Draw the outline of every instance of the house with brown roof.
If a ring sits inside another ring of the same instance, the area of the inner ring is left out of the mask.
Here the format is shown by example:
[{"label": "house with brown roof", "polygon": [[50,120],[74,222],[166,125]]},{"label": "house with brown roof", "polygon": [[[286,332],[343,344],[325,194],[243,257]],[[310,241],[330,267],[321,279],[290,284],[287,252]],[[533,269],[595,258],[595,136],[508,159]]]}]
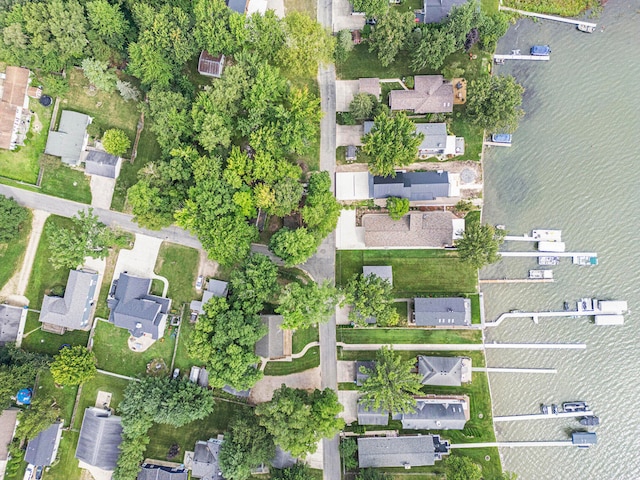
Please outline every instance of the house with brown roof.
[{"label": "house with brown roof", "polygon": [[216,56],[211,55],[210,53],[205,50],[203,50],[200,55],[198,65],[198,71],[201,75],[216,78],[220,78],[222,74],[224,68],[225,60],[225,56],[221,54]]},{"label": "house with brown roof", "polygon": [[464,220],[456,217],[449,211],[443,212],[412,212],[404,216],[399,220],[393,220],[388,214],[364,214],[362,220],[362,225],[364,229],[364,241],[367,248],[373,247],[402,248],[443,248],[452,245],[454,241],[460,234],[459,230],[464,228]]},{"label": "house with brown roof", "polygon": [[28,130],[28,121],[30,117],[28,103],[27,89],[29,84],[29,79],[30,71],[24,68],[12,66],[7,66],[4,76],[4,79],[0,80],[2,88],[2,96],[0,102],[0,148],[11,150],[22,144]]},{"label": "house with brown roof", "polygon": [[419,75],[414,77],[414,90],[392,90],[389,95],[389,104],[392,111],[397,111],[401,110],[408,111],[418,114],[435,113],[449,113],[453,111],[454,98],[453,87],[452,83],[441,75]]}]

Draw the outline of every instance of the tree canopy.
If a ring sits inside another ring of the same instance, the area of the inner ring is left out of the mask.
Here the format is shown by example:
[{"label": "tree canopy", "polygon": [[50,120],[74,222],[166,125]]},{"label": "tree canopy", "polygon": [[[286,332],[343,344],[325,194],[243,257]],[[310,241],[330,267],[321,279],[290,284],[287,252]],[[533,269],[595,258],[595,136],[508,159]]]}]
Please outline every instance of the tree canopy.
[{"label": "tree canopy", "polygon": [[21,206],[12,198],[10,198],[0,195],[0,243],[8,243],[17,237],[21,229],[25,227],[25,224],[29,217],[29,213],[27,209]]},{"label": "tree canopy", "polygon": [[353,0],[353,12],[363,12],[369,18],[380,18],[385,16],[389,11],[389,0]]},{"label": "tree canopy", "polygon": [[85,382],[94,378],[97,372],[95,355],[85,347],[78,345],[64,348],[55,356],[50,368],[51,374],[56,384],[73,386],[80,385]]},{"label": "tree canopy", "polygon": [[399,315],[397,311],[394,307],[392,290],[392,286],[388,281],[373,274],[367,275],[355,274],[348,282],[343,291],[344,297],[340,305],[343,306],[349,304],[352,308],[349,314],[349,319],[355,323],[362,326],[367,326],[367,320],[374,319],[379,326],[395,326],[399,321]]},{"label": "tree canopy", "polygon": [[32,386],[36,379],[38,373],[48,366],[51,357],[26,351],[15,347],[15,344],[10,343],[0,348],[0,412],[11,405],[11,397],[16,395],[18,390]]},{"label": "tree canopy", "polygon": [[306,228],[303,227],[292,230],[285,227],[275,233],[270,240],[269,249],[284,261],[286,266],[293,266],[305,262],[317,249],[319,242],[315,235]]},{"label": "tree canopy", "polygon": [[230,424],[221,447],[219,457],[219,467],[225,479],[232,480],[245,480],[250,478],[252,469],[273,459],[275,455],[275,446],[272,438],[263,426],[258,424],[258,419],[252,415],[248,417],[236,417]]},{"label": "tree canopy", "polygon": [[260,424],[273,436],[276,445],[289,452],[295,457],[301,457],[316,451],[318,441],[323,438],[333,438],[344,426],[344,420],[336,417],[343,409],[334,391],[328,388],[322,391],[316,389],[312,394],[300,389],[294,389],[283,385],[275,391],[271,401],[259,405],[256,409]]},{"label": "tree canopy", "polygon": [[106,152],[116,156],[122,156],[130,148],[131,142],[124,131],[120,129],[109,129],[104,132],[102,139],[103,146]]},{"label": "tree canopy", "polygon": [[492,225],[486,224],[483,225],[478,222],[467,222],[462,239],[456,241],[457,252],[462,261],[468,263],[475,268],[479,269],[486,265],[493,263],[499,260],[500,256],[498,252],[500,244],[504,241],[504,231],[495,229]]},{"label": "tree canopy", "polygon": [[327,280],[321,284],[311,282],[304,284],[293,282],[287,285],[283,290],[279,300],[279,305],[276,309],[276,313],[283,315],[282,328],[294,330],[304,328],[324,322],[328,320],[334,312],[336,303],[336,290]]},{"label": "tree canopy", "polygon": [[410,204],[408,199],[404,198],[393,197],[389,197],[386,202],[386,206],[388,210],[390,217],[395,220],[400,220],[403,216],[409,212]]},{"label": "tree canopy", "polygon": [[380,409],[387,411],[392,414],[411,412],[415,409],[416,402],[413,396],[421,392],[422,384],[419,375],[413,372],[415,362],[403,360],[401,356],[393,351],[391,347],[384,347],[377,352],[375,366],[371,369],[365,369],[369,377],[363,382],[361,400],[366,405],[375,410]]},{"label": "tree canopy", "polygon": [[480,480],[482,477],[482,468],[470,458],[465,456],[452,455],[447,457],[445,461],[446,480]]},{"label": "tree canopy", "polygon": [[370,156],[369,169],[374,175],[395,176],[395,167],[405,166],[414,162],[417,156],[418,148],[424,137],[422,134],[416,134],[415,125],[403,111],[392,116],[383,112],[375,117],[373,129],[363,138],[363,152]]},{"label": "tree canopy", "polygon": [[384,15],[379,18],[369,40],[370,45],[369,50],[373,52],[375,51],[382,66],[386,67],[393,63],[397,57],[399,51],[405,48],[409,36],[412,30],[415,26],[415,16],[413,12],[402,12],[394,8]]},{"label": "tree canopy", "polygon": [[491,76],[485,75],[471,81],[469,85],[467,108],[467,113],[472,122],[484,128],[494,132],[509,131],[516,130],[519,119],[525,114],[521,107],[524,88],[511,76]]}]

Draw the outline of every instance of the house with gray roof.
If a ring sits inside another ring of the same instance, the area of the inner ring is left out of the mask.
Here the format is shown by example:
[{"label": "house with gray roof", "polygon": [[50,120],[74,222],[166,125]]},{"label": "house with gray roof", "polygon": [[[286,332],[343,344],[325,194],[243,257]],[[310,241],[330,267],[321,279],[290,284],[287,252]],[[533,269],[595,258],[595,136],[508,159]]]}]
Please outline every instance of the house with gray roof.
[{"label": "house with gray roof", "polygon": [[188,480],[188,473],[184,466],[166,466],[149,463],[143,463],[137,477],[137,480]]},{"label": "house with gray roof", "polygon": [[403,467],[407,469],[414,467],[434,465],[437,460],[441,460],[443,455],[449,454],[449,443],[441,441],[439,435],[422,435],[418,436],[378,437],[358,437],[358,459],[360,468]]},{"label": "house with gray roof", "polygon": [[423,139],[418,148],[418,157],[425,158],[442,155],[449,156],[456,156],[464,154],[464,138],[453,135],[449,135],[447,131],[447,127],[445,123],[421,123],[416,124],[415,133],[423,135]]},{"label": "house with gray roof", "polygon": [[272,360],[291,357],[292,353],[292,331],[280,328],[284,318],[280,315],[264,315],[260,317],[262,322],[268,329],[267,334],[258,341],[255,346],[255,354],[261,357]]},{"label": "house with gray roof", "polygon": [[393,415],[393,419],[402,421],[403,429],[420,430],[462,430],[470,417],[469,400],[466,396],[455,397],[433,396],[426,398],[418,398],[414,412],[401,413]]},{"label": "house with gray roof", "polygon": [[438,198],[451,196],[452,190],[452,183],[448,172],[439,170],[440,171],[412,172],[397,172],[395,177],[387,176],[370,176],[370,197],[374,199],[380,199],[392,197],[405,198],[412,201],[434,200]]},{"label": "house with gray roof", "polygon": [[44,295],[39,320],[42,324],[43,330],[62,334],[66,331],[81,330],[86,330],[90,328],[90,321],[98,280],[98,273],[82,270],[71,270],[69,276],[63,297]]},{"label": "house with gray roof", "polygon": [[469,0],[423,0],[423,9],[416,16],[418,22],[427,24],[430,23],[438,23],[442,22],[447,18],[452,7],[456,6],[460,6],[466,3]]},{"label": "house with gray roof", "polygon": [[62,162],[71,166],[77,166],[80,164],[81,154],[86,148],[88,141],[87,126],[92,122],[92,118],[87,115],[72,111],[67,110],[63,110],[61,114],[58,130],[49,132],[45,149],[45,153],[51,155],[61,157]]},{"label": "house with gray roof", "polygon": [[199,314],[204,314],[204,306],[211,298],[216,297],[226,298],[228,294],[228,282],[214,279],[210,279],[207,284],[207,288],[203,293],[202,301],[195,300],[191,301],[190,306],[191,311]]},{"label": "house with gray roof", "polygon": [[392,90],[389,95],[389,104],[392,111],[396,111],[403,110],[412,112],[416,114],[437,113],[449,113],[453,111],[454,98],[453,85],[441,75],[416,75],[414,78],[414,89],[410,90]]},{"label": "house with gray roof", "polygon": [[21,307],[17,307],[0,303],[0,346],[3,346],[7,343],[16,341],[17,339],[20,327],[21,319],[25,309]]},{"label": "house with gray roof", "polygon": [[425,385],[444,386],[460,386],[462,383],[462,377],[463,361],[469,359],[461,357],[420,356],[418,356],[418,372],[421,378],[421,382]]},{"label": "house with gray roof", "polygon": [[63,422],[57,422],[41,432],[34,438],[29,440],[24,457],[25,461],[35,466],[50,466],[55,461],[62,434]]},{"label": "house with gray roof", "polygon": [[445,298],[415,298],[413,317],[416,326],[443,327],[467,327],[471,325],[471,299],[456,297],[447,297]]},{"label": "house with gray roof", "polygon": [[371,371],[375,368],[376,361],[355,361],[356,379],[356,385],[361,387],[369,376],[369,374],[364,372]]},{"label": "house with gray roof", "polygon": [[5,470],[9,457],[9,446],[14,436],[18,413],[22,410],[12,407],[0,412],[0,476]]},{"label": "house with gray roof", "polygon": [[85,173],[89,175],[95,175],[108,178],[116,179],[120,172],[122,160],[121,158],[99,150],[90,150],[85,157]]},{"label": "house with gray roof", "polygon": [[219,434],[217,439],[212,438],[207,441],[198,441],[195,445],[193,459],[191,466],[191,477],[206,480],[222,479],[222,475],[218,465],[220,448],[223,442],[223,436]]},{"label": "house with gray roof", "polygon": [[248,0],[227,0],[227,4],[228,8],[229,8],[235,12],[241,14],[245,14],[247,10],[248,4]]},{"label": "house with gray roof", "polygon": [[376,409],[366,404],[360,399],[357,404],[357,420],[359,425],[373,425],[384,426],[388,425],[389,419],[389,411],[382,409]]},{"label": "house with gray roof", "polygon": [[115,469],[120,452],[119,446],[122,441],[122,426],[120,417],[112,415],[110,410],[106,410],[94,407],[88,407],[85,410],[75,455],[76,458],[88,465],[112,472]]},{"label": "house with gray roof", "polygon": [[171,306],[171,299],[149,294],[151,283],[151,279],[136,277],[124,272],[113,282],[107,302],[110,311],[109,322],[120,328],[125,328],[136,338],[147,335],[156,340],[164,335],[166,325],[167,315]]},{"label": "house with gray roof", "polygon": [[393,284],[392,266],[363,266],[363,275],[365,276],[374,275],[380,278],[389,282],[392,286]]}]

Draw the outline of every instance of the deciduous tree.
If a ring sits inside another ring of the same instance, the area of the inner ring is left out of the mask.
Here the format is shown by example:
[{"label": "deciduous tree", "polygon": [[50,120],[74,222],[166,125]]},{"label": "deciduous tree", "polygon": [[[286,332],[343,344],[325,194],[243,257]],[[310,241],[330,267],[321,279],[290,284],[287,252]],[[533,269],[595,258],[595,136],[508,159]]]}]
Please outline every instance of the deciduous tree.
[{"label": "deciduous tree", "polygon": [[408,199],[404,198],[393,197],[389,197],[386,201],[386,205],[389,214],[392,219],[396,220],[400,220],[403,216],[409,212],[410,205]]},{"label": "deciduous tree", "polygon": [[380,409],[387,411],[392,414],[410,412],[414,410],[416,402],[413,396],[420,393],[422,385],[419,375],[413,372],[415,362],[403,360],[401,356],[393,351],[391,347],[384,347],[377,352],[375,366],[371,369],[365,369],[364,373],[370,376],[363,382],[361,400],[366,405],[375,410]]},{"label": "deciduous tree", "polygon": [[479,269],[486,265],[493,263],[499,260],[500,256],[498,252],[499,246],[504,240],[504,231],[495,229],[492,225],[486,224],[482,225],[478,222],[467,222],[463,236],[460,240],[456,241],[457,251],[461,261],[468,263],[475,268]]},{"label": "deciduous tree", "polygon": [[353,116],[356,121],[361,121],[370,119],[377,103],[375,96],[368,93],[357,93],[353,98],[349,106],[349,111]]},{"label": "deciduous tree", "polygon": [[386,15],[389,11],[389,0],[354,0],[353,5],[353,12],[364,12],[367,17],[371,17],[380,19]]},{"label": "deciduous tree", "polygon": [[95,355],[85,347],[78,345],[64,348],[55,356],[50,368],[53,379],[58,384],[66,386],[71,386],[80,385],[95,377],[97,371]]},{"label": "deciduous tree", "polygon": [[259,465],[268,463],[275,456],[275,447],[272,437],[267,433],[266,429],[258,424],[258,419],[252,416],[248,417],[236,417],[229,426],[229,431],[225,434],[225,438],[220,450],[219,459],[220,470],[227,480],[245,480],[251,477],[251,470]]},{"label": "deciduous tree", "polygon": [[258,405],[256,412],[260,422],[273,437],[276,444],[297,458],[316,451],[318,441],[323,438],[333,438],[344,426],[344,420],[336,417],[343,409],[334,391],[328,388],[323,391],[317,390],[310,394],[303,390],[295,389],[283,385],[275,391],[271,401]]},{"label": "deciduous tree", "polygon": [[474,462],[471,458],[465,456],[451,455],[445,461],[446,480],[480,480],[482,477],[482,468]]},{"label": "deciduous tree", "polygon": [[467,108],[467,114],[473,123],[491,131],[512,131],[516,129],[519,120],[524,114],[521,107],[524,88],[511,76],[491,76],[485,75],[471,81],[469,85]]},{"label": "deciduous tree", "polygon": [[11,197],[7,197],[0,195],[0,243],[8,243],[17,237],[20,231],[24,228],[29,217],[29,213],[27,209],[21,206]]},{"label": "deciduous tree", "polygon": [[60,412],[60,407],[52,397],[39,394],[32,401],[28,409],[22,410],[19,414],[15,437],[22,440],[35,438],[39,433],[50,427],[59,418]]},{"label": "deciduous tree", "polygon": [[108,62],[97,60],[93,58],[84,58],[81,65],[84,74],[92,85],[99,90],[106,92],[113,92],[116,87],[116,82],[117,78],[113,70],[109,69]]},{"label": "deciduous tree", "polygon": [[287,468],[281,469],[271,469],[270,473],[273,480],[308,480],[312,475],[311,471],[307,464],[303,463],[297,463],[292,466]]},{"label": "deciduous tree", "polygon": [[344,297],[341,306],[349,304],[353,307],[349,315],[349,319],[359,325],[366,326],[368,319],[374,319],[379,326],[393,326],[397,324],[399,320],[399,315],[393,304],[392,286],[388,281],[373,274],[367,275],[357,274],[349,280],[343,291]]},{"label": "deciduous tree", "polygon": [[326,170],[321,172],[315,172],[310,176],[308,184],[307,194],[304,207],[302,209],[302,218],[306,225],[308,230],[314,233],[316,237],[321,239],[325,237],[336,228],[337,222],[340,215],[341,207],[332,192],[331,178]]},{"label": "deciduous tree", "polygon": [[131,27],[125,17],[118,4],[112,4],[105,0],[94,0],[86,3],[86,8],[88,19],[90,29],[95,32],[100,40],[110,47],[119,51],[123,51],[127,33]]},{"label": "deciduous tree", "polygon": [[112,155],[119,156],[123,155],[131,146],[131,142],[124,131],[120,129],[109,129],[104,132],[102,139],[102,143],[105,150]]},{"label": "deciduous tree", "polygon": [[319,64],[330,63],[332,59],[335,45],[335,39],[321,25],[306,14],[294,11],[286,15],[283,22],[285,37],[285,46],[278,52],[277,62],[291,77],[316,75]]},{"label": "deciduous tree", "polygon": [[411,12],[401,12],[396,9],[391,9],[388,13],[378,19],[378,21],[370,37],[370,51],[376,52],[382,66],[387,67],[397,58],[398,52],[404,48],[411,31],[415,26],[415,15]]},{"label": "deciduous tree", "polygon": [[354,46],[352,35],[351,31],[348,29],[344,29],[339,31],[336,37],[335,58],[336,62],[340,63],[345,61],[348,57],[349,53],[353,50]]},{"label": "deciduous tree", "polygon": [[305,227],[301,227],[294,230],[285,227],[278,231],[272,236],[269,246],[270,250],[284,261],[286,266],[293,266],[304,262],[316,251],[319,242],[315,236]]},{"label": "deciduous tree", "polygon": [[414,162],[417,156],[417,150],[424,137],[420,134],[416,134],[414,123],[401,111],[393,116],[383,113],[376,116],[372,130],[364,137],[362,150],[370,157],[369,169],[374,175],[395,176],[395,166],[405,166]]},{"label": "deciduous tree", "polygon": [[333,312],[337,301],[335,288],[327,281],[320,284],[310,282],[306,284],[295,282],[290,283],[283,289],[276,312],[283,315],[282,329],[288,329],[295,330],[304,328],[324,322],[329,319]]},{"label": "deciduous tree", "polygon": [[230,297],[230,301],[234,309],[238,310],[251,315],[259,313],[264,308],[264,303],[275,298],[278,294],[280,288],[277,282],[278,274],[278,268],[266,255],[260,254],[253,254],[245,260],[242,266],[232,272],[230,279],[231,292]]}]

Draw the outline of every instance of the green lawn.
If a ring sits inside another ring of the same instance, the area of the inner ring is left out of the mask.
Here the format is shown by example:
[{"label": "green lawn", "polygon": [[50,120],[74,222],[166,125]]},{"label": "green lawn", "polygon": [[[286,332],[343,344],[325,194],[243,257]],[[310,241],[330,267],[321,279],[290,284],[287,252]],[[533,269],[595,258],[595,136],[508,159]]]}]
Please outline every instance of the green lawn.
[{"label": "green lawn", "polygon": [[168,296],[172,299],[172,308],[178,311],[184,303],[188,303],[198,296],[195,289],[195,285],[199,264],[199,252],[195,249],[165,242],[162,243],[154,270],[155,273],[166,278],[169,282]]},{"label": "green lawn", "polygon": [[319,341],[319,332],[317,326],[298,330],[293,333],[292,344],[292,353],[297,353],[301,352],[305,345],[315,341]]},{"label": "green lawn", "polygon": [[229,422],[236,414],[241,415],[251,414],[252,407],[220,400],[216,400],[213,413],[204,419],[196,421],[179,428],[167,425],[155,424],[149,431],[150,442],[145,453],[145,458],[166,460],[166,455],[172,445],[177,443],[180,447],[179,459],[181,459],[185,450],[193,450],[197,440],[207,440],[226,430]]},{"label": "green lawn", "polygon": [[[485,359],[484,352],[471,350],[467,351],[409,351],[397,350],[396,353],[405,360],[414,360],[421,355],[432,356],[455,357],[469,357],[472,361],[472,367],[479,367],[485,366]],[[376,356],[376,351],[349,351],[339,348],[338,356],[338,360],[355,361],[362,361],[375,360]]]},{"label": "green lawn", "polygon": [[116,409],[124,397],[124,391],[129,381],[103,374],[98,373],[93,379],[83,384],[82,391],[74,423],[73,428],[78,430],[81,428],[84,411],[87,407],[95,406],[98,391],[112,392],[112,398],[110,403],[110,407]]},{"label": "green lawn", "polygon": [[62,335],[45,332],[39,329],[41,325],[39,321],[39,313],[30,311],[28,314],[25,329],[25,334],[29,333],[27,337],[23,337],[22,347],[26,350],[53,355],[57,354],[62,345],[68,344],[71,345],[81,345],[86,346],[89,338],[89,332],[80,330],[67,332]]},{"label": "green lawn", "polygon": [[394,306],[400,317],[399,325],[402,326],[407,324],[408,318],[408,306],[406,301],[401,301],[399,302],[395,302],[393,306]]},{"label": "green lawn", "polygon": [[342,286],[356,273],[362,273],[362,265],[391,265],[393,269],[393,275],[394,295],[398,298],[407,298],[427,294],[454,294],[473,293],[477,291],[477,270],[459,261],[456,252],[438,249],[424,250],[345,250],[336,252],[336,284]]},{"label": "green lawn", "polygon": [[468,296],[471,300],[471,316],[472,324],[480,324],[481,320],[480,303],[479,294],[473,294]]},{"label": "green lawn", "polygon": [[337,330],[337,341],[352,344],[442,344],[447,343],[454,344],[477,343],[482,343],[482,332],[478,330],[430,329],[406,328],[359,328],[339,327]]},{"label": "green lawn", "polygon": [[527,11],[571,17],[579,16],[586,10],[594,8],[600,8],[601,0],[546,0],[542,1],[538,0],[504,0],[505,6]]},{"label": "green lawn", "polygon": [[98,368],[111,372],[133,377],[146,373],[147,363],[158,358],[163,358],[169,369],[173,353],[175,340],[170,337],[171,327],[167,327],[164,337],[158,340],[145,352],[134,352],[129,349],[127,343],[130,333],[125,329],[119,328],[105,321],[99,321],[95,331],[93,349],[98,361]]},{"label": "green lawn", "polygon": [[320,362],[320,355],[319,347],[311,347],[304,356],[298,359],[295,359],[289,362],[285,361],[281,362],[268,362],[264,372],[265,375],[274,376],[286,375],[294,373],[298,373],[319,366]]},{"label": "green lawn", "polygon": [[64,420],[64,426],[68,427],[70,423],[72,415],[78,388],[77,386],[67,386],[57,387],[54,382],[49,370],[44,370],[39,373],[38,378],[36,383],[35,396],[45,397],[49,396],[53,397],[60,408],[61,416]]},{"label": "green lawn", "polygon": [[31,231],[32,217],[31,211],[27,210],[28,215],[21,227],[18,236],[9,243],[0,244],[0,288],[2,288],[21,266],[29,239],[29,235]]},{"label": "green lawn", "polygon": [[457,136],[465,137],[465,154],[454,158],[457,161],[470,160],[477,161],[481,160],[482,149],[484,138],[484,129],[469,122],[465,115],[466,109],[464,105],[455,105],[451,125],[451,131]]},{"label": "green lawn", "polygon": [[44,170],[42,180],[41,192],[50,195],[86,204],[90,204],[92,198],[89,177],[81,170],[74,169],[65,165],[56,157],[52,157],[47,155],[41,163]]},{"label": "green lawn", "polygon": [[485,13],[490,14],[496,13],[500,10],[498,10],[499,0],[482,0],[480,1],[481,5],[481,8]]},{"label": "green lawn", "polygon": [[64,431],[58,452],[58,462],[51,467],[43,476],[46,480],[78,480],[83,478],[83,470],[78,467],[78,461],[75,457],[75,453],[79,436],[79,432],[71,431]]},{"label": "green lawn", "polygon": [[31,130],[27,135],[27,139],[24,146],[18,147],[15,151],[4,150],[0,150],[0,176],[6,177],[31,184],[35,184],[38,178],[39,166],[39,160],[44,151],[52,114],[53,107],[44,108],[36,99],[29,99],[29,108],[37,114],[37,117],[42,124],[42,130],[38,133],[33,133],[33,126],[36,116],[32,116],[32,123]]}]

